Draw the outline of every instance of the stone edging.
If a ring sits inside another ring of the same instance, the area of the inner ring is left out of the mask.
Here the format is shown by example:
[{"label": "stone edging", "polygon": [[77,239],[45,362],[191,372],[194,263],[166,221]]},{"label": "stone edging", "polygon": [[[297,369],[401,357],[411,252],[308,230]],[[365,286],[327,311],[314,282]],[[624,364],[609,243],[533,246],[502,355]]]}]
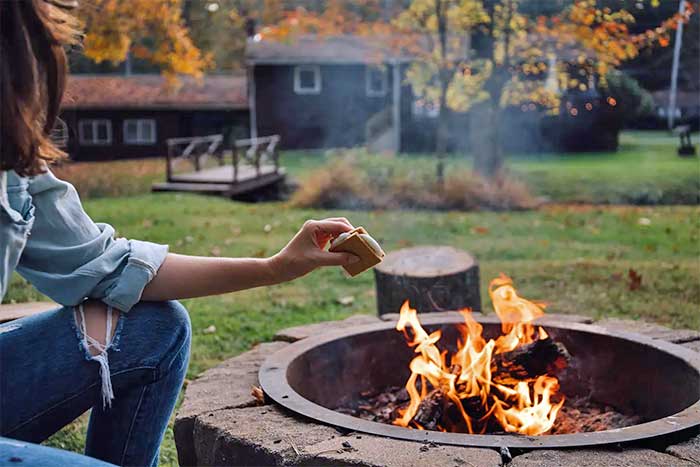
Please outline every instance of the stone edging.
[{"label": "stone edging", "polygon": [[[175,423],[175,437],[180,465],[316,465],[401,466],[423,465],[446,466],[502,466],[508,459],[508,453],[500,453],[492,449],[429,445],[357,433],[345,433],[335,428],[308,421],[273,404],[261,404],[251,394],[251,388],[258,384],[257,371],[267,355],[282,349],[290,343],[326,331],[379,322],[380,318],[368,315],[355,315],[344,320],[299,326],[280,331],[275,336],[275,342],[262,344],[207,371],[189,384]],[[636,448],[621,450],[589,449],[565,450],[540,450],[516,455],[508,465],[513,467],[566,466],[584,467],[591,466],[685,466],[700,465],[700,435],[678,444],[657,450]],[[700,352],[700,331],[674,330],[646,322],[608,318],[597,321],[585,316],[548,314],[547,320],[577,322],[596,325],[611,330],[634,332],[683,345]],[[383,320],[395,320],[398,316],[384,315]]]}]

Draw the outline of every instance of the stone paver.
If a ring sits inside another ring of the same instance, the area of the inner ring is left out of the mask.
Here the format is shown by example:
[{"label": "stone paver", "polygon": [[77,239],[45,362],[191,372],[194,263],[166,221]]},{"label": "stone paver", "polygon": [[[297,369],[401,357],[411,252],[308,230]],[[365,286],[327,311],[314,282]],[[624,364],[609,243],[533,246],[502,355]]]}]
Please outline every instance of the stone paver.
[{"label": "stone paver", "polygon": [[312,457],[322,465],[336,464],[343,465],[364,465],[397,467],[420,466],[481,466],[485,467],[501,465],[501,458],[497,451],[492,449],[424,444],[416,442],[406,441],[355,433],[345,437],[337,437],[317,444],[309,449],[310,453],[319,453]]},{"label": "stone paver", "polygon": [[[445,318],[460,317],[459,313],[455,311],[436,312],[428,313],[420,313],[420,310],[418,314],[419,318],[424,317],[433,319],[434,318]],[[381,321],[397,322],[399,318],[399,313],[390,313],[380,316]],[[481,312],[472,312],[473,316],[478,319],[479,317],[483,316]]]},{"label": "stone paver", "polygon": [[633,449],[622,451],[595,449],[588,450],[548,450],[534,451],[524,454],[515,457],[508,467],[560,467],[564,466],[579,467],[689,467],[695,464],[670,455],[647,449]]},{"label": "stone paver", "polygon": [[174,431],[178,451],[178,455],[181,465],[194,465],[194,450],[192,434],[196,417],[204,413],[227,408],[248,407],[258,403],[251,393],[252,387],[258,384],[258,369],[267,356],[290,344],[282,342],[260,344],[250,351],[225,361],[220,365],[205,372],[198,378],[190,383],[186,389],[184,400],[176,416]]},{"label": "stone paver", "polygon": [[682,343],[683,346],[697,352],[700,352],[700,340],[693,340],[695,341],[686,342]]},{"label": "stone paver", "polygon": [[595,320],[592,317],[588,316],[574,314],[556,313],[551,313],[547,312],[544,317],[537,320],[536,323],[541,324],[545,324],[548,322],[555,322],[574,323],[589,324],[593,324]]},{"label": "stone paver", "polygon": [[698,435],[685,442],[675,445],[669,446],[665,452],[683,460],[694,462],[696,465],[700,465],[700,435]]},{"label": "stone paver", "polygon": [[360,314],[353,315],[341,321],[329,321],[293,327],[282,330],[275,334],[274,339],[276,341],[295,342],[313,335],[322,334],[326,332],[338,330],[366,324],[372,324],[381,322],[378,317],[370,315]]},{"label": "stone paver", "polygon": [[[498,466],[502,461],[496,450],[449,446],[427,445],[357,433],[344,434],[334,428],[301,418],[273,404],[259,406],[249,390],[258,383],[257,372],[266,357],[295,341],[316,334],[353,326],[381,322],[376,316],[356,315],[342,321],[319,323],[282,330],[275,336],[276,342],[263,344],[208,371],[190,384],[176,420],[175,433],[180,465],[251,465],[406,466],[423,465],[456,466]],[[558,466],[585,467],[622,467],[643,466],[660,467],[700,465],[700,435],[660,452],[644,449],[611,450],[599,449],[534,451],[516,456],[508,467],[551,467]],[[604,319],[593,324],[612,330],[641,333],[649,337],[680,343],[696,351],[700,351],[700,332],[685,330],[678,331],[638,321],[615,319]],[[549,314],[542,322],[555,321],[591,323],[591,317]],[[384,315],[384,320],[397,320],[399,315]],[[442,315],[446,313],[434,313],[429,316]]]},{"label": "stone paver", "polygon": [[197,460],[200,465],[341,465],[398,467],[424,465],[447,466],[469,466],[496,467],[500,465],[500,456],[495,450],[463,447],[429,446],[414,442],[395,440],[357,433],[343,435],[331,427],[318,424],[311,424],[274,406],[266,406],[219,411],[197,419],[195,429]]},{"label": "stone paver", "polygon": [[654,339],[658,339],[674,343],[681,343],[700,339],[700,332],[698,331],[684,329],[678,330],[672,329],[656,324],[649,323],[638,320],[629,320],[614,318],[606,318],[594,323],[599,326],[611,331],[632,332],[641,334]]}]

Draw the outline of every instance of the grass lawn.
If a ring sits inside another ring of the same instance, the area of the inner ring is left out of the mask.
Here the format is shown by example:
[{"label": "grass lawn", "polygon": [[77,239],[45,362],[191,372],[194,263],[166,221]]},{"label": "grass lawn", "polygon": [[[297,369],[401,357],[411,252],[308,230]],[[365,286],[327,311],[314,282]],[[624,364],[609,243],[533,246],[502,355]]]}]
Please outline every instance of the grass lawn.
[{"label": "grass lawn", "polygon": [[[174,194],[147,194],[128,197],[87,199],[84,206],[96,220],[113,224],[122,236],[170,244],[173,252],[202,255],[241,256],[265,256],[275,253],[292,236],[305,219],[344,215],[357,225],[364,225],[389,250],[420,244],[446,244],[465,249],[476,255],[481,263],[483,298],[489,281],[501,271],[511,276],[523,296],[548,301],[552,312],[638,318],[671,326],[700,329],[700,206],[667,206],[657,207],[549,205],[538,210],[512,213],[399,211],[351,212],[290,209],[285,203],[243,204],[215,198]],[[194,334],[189,378],[256,343],[269,340],[278,329],[304,323],[342,318],[355,313],[375,313],[373,277],[370,272],[349,280],[339,269],[320,270],[296,282],[218,297],[184,301],[191,313]],[[682,176],[698,177],[697,160],[682,160],[673,155],[673,147],[665,142],[640,145],[638,136],[630,135],[636,145],[613,155],[550,156],[540,159],[513,159],[512,167],[532,180],[544,178],[550,192],[586,190],[589,183],[600,181],[612,192],[628,180],[647,180],[654,186],[662,180],[670,186]],[[50,439],[51,445],[81,451],[85,416]],[[322,155],[286,153],[283,160],[293,174],[302,175],[325,159]],[[40,298],[31,287],[15,276],[6,300],[19,302]],[[163,465],[177,465],[172,433],[168,432],[161,454]],[[640,289],[630,290],[627,277],[631,268],[643,277]],[[410,167],[431,169],[433,162],[429,157],[408,156],[414,162]],[[355,301],[347,307],[340,304],[338,298],[352,295]],[[202,331],[213,324],[217,333],[206,334]],[[377,164],[393,163],[392,159],[378,158]],[[454,158],[449,163],[468,164],[464,159]]]},{"label": "grass lawn", "polygon": [[[620,135],[620,147],[618,152],[508,155],[506,159],[506,168],[516,178],[525,181],[532,193],[554,202],[608,204],[700,204],[700,163],[698,158],[681,158],[676,155],[677,139],[666,132],[656,131],[626,131]],[[403,154],[399,156],[363,154],[360,150],[356,155],[362,167],[371,173],[380,173],[384,171],[407,172],[419,177],[433,174],[435,170],[435,156],[422,154]],[[325,152],[290,151],[282,154],[282,163],[292,176],[302,180],[312,170],[322,165],[336,155],[337,151]],[[448,156],[446,174],[452,169],[468,169],[472,167],[471,155],[452,155]],[[693,140],[697,143],[700,136],[694,135]]]}]

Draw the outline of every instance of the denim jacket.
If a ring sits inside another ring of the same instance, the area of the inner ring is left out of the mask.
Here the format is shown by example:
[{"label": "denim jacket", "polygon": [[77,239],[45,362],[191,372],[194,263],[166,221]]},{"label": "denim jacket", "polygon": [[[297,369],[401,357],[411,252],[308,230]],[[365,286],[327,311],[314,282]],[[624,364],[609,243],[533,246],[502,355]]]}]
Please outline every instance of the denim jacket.
[{"label": "denim jacket", "polygon": [[168,246],[114,237],[115,231],[110,225],[93,222],[83,209],[77,193],[73,186],[56,178],[50,171],[34,177],[20,177],[14,171],[0,172],[0,302],[5,294],[12,274],[15,270],[41,292],[60,304],[66,306],[75,306],[87,298],[97,299],[125,313],[139,301],[144,288],[153,278],[167,255]]}]

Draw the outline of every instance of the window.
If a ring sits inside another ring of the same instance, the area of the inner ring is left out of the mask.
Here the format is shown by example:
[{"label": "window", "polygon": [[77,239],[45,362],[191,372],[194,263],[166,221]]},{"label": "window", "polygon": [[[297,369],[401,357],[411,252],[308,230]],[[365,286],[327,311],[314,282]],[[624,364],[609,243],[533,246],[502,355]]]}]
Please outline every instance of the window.
[{"label": "window", "polygon": [[298,94],[320,94],[321,90],[321,78],[320,67],[317,65],[304,65],[294,67],[294,91]]},{"label": "window", "polygon": [[110,145],[112,142],[112,126],[110,120],[102,119],[96,119],[94,120],[88,119],[79,121],[79,140],[81,145]]},{"label": "window", "polygon": [[55,145],[59,147],[66,147],[69,141],[69,129],[65,121],[57,117],[54,128],[51,131],[50,138]]},{"label": "window", "polygon": [[126,119],[123,126],[124,138],[124,144],[143,145],[156,144],[156,123],[154,119]]},{"label": "window", "polygon": [[366,95],[369,97],[384,97],[387,93],[388,83],[386,70],[382,67],[381,68],[369,66],[366,69]]},{"label": "window", "polygon": [[419,97],[414,100],[412,108],[413,115],[416,117],[432,118],[436,118],[439,116],[439,112],[440,108],[439,104],[422,97]]}]

